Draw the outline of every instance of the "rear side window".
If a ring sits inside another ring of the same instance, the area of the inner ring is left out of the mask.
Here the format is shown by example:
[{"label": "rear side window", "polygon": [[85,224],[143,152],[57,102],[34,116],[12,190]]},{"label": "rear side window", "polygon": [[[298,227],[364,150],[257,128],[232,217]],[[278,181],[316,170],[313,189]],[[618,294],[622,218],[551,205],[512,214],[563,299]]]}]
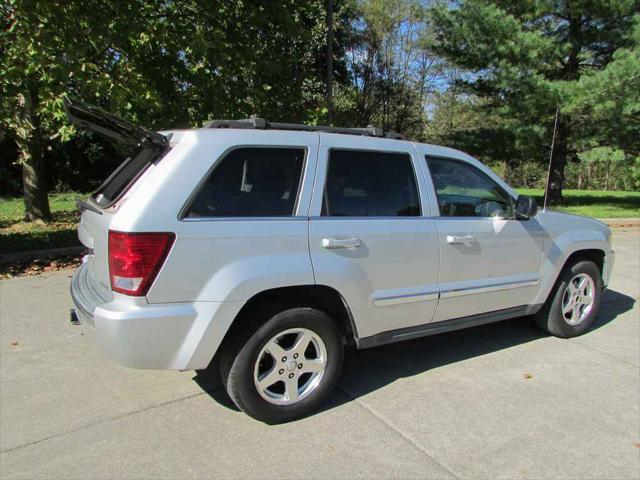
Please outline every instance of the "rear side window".
[{"label": "rear side window", "polygon": [[305,157],[305,148],[283,148],[247,147],[233,150],[217,163],[215,167],[197,193],[186,214],[187,218],[210,217],[256,217],[293,216]]},{"label": "rear side window", "polygon": [[420,212],[418,191],[410,155],[401,153],[342,150],[330,150],[328,166],[321,216],[419,216]]},{"label": "rear side window", "polygon": [[512,200],[509,194],[487,175],[475,167],[463,161],[426,157],[427,162],[437,196],[441,216],[460,217],[484,217],[511,218],[513,214]]},{"label": "rear side window", "polygon": [[99,188],[93,195],[94,200],[100,207],[107,207],[118,199],[142,174],[153,161],[162,156],[157,149],[149,148],[142,148],[133,155],[125,160],[114,172]]}]

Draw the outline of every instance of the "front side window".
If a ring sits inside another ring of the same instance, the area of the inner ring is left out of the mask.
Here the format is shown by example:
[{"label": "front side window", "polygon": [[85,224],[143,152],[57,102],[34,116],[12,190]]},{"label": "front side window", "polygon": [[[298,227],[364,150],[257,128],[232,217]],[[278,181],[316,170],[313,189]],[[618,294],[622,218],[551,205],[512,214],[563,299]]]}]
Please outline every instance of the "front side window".
[{"label": "front side window", "polygon": [[186,214],[186,218],[211,217],[264,217],[293,216],[305,157],[305,148],[245,147],[233,150],[220,160],[198,192]]},{"label": "front side window", "polygon": [[343,150],[332,150],[329,154],[327,174],[321,216],[328,216],[385,217],[394,216],[420,216],[418,189],[410,155],[401,153]]},{"label": "front side window", "polygon": [[513,218],[512,200],[509,194],[488,176],[473,166],[463,161],[426,157],[428,166],[437,196],[441,216],[458,217],[484,217]]}]

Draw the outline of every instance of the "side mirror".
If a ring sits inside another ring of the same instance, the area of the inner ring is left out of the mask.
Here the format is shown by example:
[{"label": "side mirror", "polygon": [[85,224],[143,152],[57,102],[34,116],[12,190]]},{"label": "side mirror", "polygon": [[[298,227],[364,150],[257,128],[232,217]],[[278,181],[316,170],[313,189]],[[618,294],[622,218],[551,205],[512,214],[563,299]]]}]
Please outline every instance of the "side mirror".
[{"label": "side mirror", "polygon": [[536,215],[538,208],[535,199],[524,195],[519,195],[516,204],[515,208],[516,212],[516,218],[522,220],[527,220]]}]

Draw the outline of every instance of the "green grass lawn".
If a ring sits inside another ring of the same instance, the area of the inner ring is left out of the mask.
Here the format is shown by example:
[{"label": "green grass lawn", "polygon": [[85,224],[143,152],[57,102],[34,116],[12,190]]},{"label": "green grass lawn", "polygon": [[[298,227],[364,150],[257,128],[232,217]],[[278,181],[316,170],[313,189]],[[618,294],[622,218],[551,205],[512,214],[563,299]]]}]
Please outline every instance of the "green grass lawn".
[{"label": "green grass lawn", "polygon": [[[588,216],[596,218],[640,218],[640,192],[606,191],[572,190],[563,190],[563,194],[566,204],[566,206],[550,207],[550,209],[573,214]],[[541,208],[543,203],[543,189],[517,189],[518,192],[536,198],[539,207]]]},{"label": "green grass lawn", "polygon": [[24,214],[24,206],[22,198],[0,198],[0,253],[6,253],[81,245],[75,232],[79,217],[75,204],[77,199],[86,197],[86,194],[74,193],[63,193],[49,195],[51,209],[54,220],[48,224],[37,222],[32,223],[21,221]]},{"label": "green grass lawn", "polygon": [[[6,227],[8,223],[21,221],[24,214],[24,205],[22,197],[18,198],[0,198],[0,228]],[[49,195],[50,206],[52,213],[57,212],[61,212],[76,211],[76,206],[75,204],[78,199],[84,198],[89,194],[83,194],[82,193],[62,193]]]},{"label": "green grass lawn", "polygon": [[[0,253],[8,253],[79,245],[76,230],[78,215],[75,203],[78,198],[85,198],[88,194],[74,193],[50,194],[50,204],[54,220],[48,224],[23,222],[24,206],[21,198],[0,198]],[[594,191],[564,190],[564,195],[567,205],[562,207],[553,207],[554,210],[600,218],[640,218],[640,192]],[[539,189],[517,189],[521,193],[535,197],[541,208],[543,191]]]}]

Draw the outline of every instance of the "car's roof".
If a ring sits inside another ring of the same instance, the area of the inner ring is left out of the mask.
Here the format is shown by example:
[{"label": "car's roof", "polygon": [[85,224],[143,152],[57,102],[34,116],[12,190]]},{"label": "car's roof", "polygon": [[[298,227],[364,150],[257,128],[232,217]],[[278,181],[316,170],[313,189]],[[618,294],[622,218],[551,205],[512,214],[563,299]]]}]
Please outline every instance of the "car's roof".
[{"label": "car's roof", "polygon": [[430,148],[442,149],[450,154],[457,156],[469,157],[466,153],[449,147],[433,144],[417,142],[412,140],[342,133],[334,133],[318,131],[307,131],[280,129],[254,129],[232,128],[210,129],[212,128],[192,128],[190,129],[176,129],[164,130],[160,132],[164,135],[171,135],[170,139],[171,143],[178,143],[187,132],[193,133],[199,136],[215,136],[232,134],[238,137],[246,136],[249,137],[254,137],[258,135],[277,135],[281,134],[298,136],[302,138],[305,136],[317,136],[329,139],[340,139],[342,144],[350,139],[358,143],[369,142],[374,145],[383,143],[422,146]]},{"label": "car's roof", "polygon": [[395,139],[360,135],[353,135],[338,133],[314,132],[294,130],[274,129],[218,128],[200,128],[196,129],[170,130],[159,132],[165,135],[171,134],[170,143],[174,145],[182,141],[197,142],[209,137],[212,141],[226,137],[225,142],[238,143],[251,139],[247,144],[256,145],[256,141],[264,141],[264,145],[269,145],[269,138],[273,141],[273,137],[278,137],[278,144],[284,144],[299,145],[303,144],[320,146],[324,143],[330,144],[330,148],[343,148],[352,149],[392,151],[396,148],[400,151],[409,151],[414,149],[421,156],[446,158],[464,161],[473,165],[484,172],[515,197],[519,196],[507,183],[484,164],[465,152],[446,146]]}]

